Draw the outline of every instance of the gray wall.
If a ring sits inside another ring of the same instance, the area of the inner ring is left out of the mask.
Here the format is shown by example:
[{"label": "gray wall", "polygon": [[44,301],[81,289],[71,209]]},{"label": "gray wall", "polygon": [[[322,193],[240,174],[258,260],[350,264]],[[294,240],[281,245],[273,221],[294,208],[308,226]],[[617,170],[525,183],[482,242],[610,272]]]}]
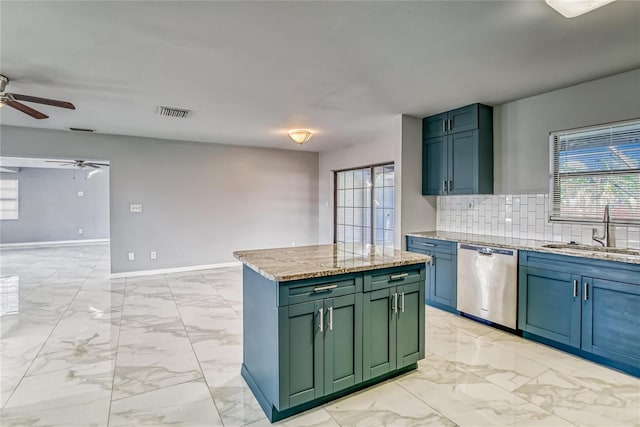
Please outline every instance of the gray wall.
[{"label": "gray wall", "polygon": [[[126,136],[77,134],[68,132],[1,126],[1,155],[49,158],[78,158],[110,161],[111,272],[122,272],[210,264],[234,261],[232,254],[234,250],[309,244],[316,244],[318,234],[318,154],[314,153],[142,138]],[[143,214],[134,214],[129,212],[129,203],[143,203]],[[136,252],[136,261],[127,261],[128,251]],[[158,259],[150,260],[149,251],[157,251]]]},{"label": "gray wall", "polygon": [[337,149],[320,152],[319,157],[319,206],[318,211],[319,217],[318,242],[322,244],[333,243],[334,209],[334,178],[333,171],[358,167],[387,162],[394,162],[395,170],[395,246],[400,248],[401,236],[400,232],[401,198],[402,184],[401,180],[402,172],[401,151],[402,147],[400,138],[401,130],[401,115],[389,117],[386,123],[386,132],[380,134],[370,142],[351,145]]},{"label": "gray wall", "polygon": [[[1,178],[19,179],[19,220],[2,220],[0,224],[0,243],[8,243],[39,242],[90,239],[104,239],[109,237],[109,168],[99,170],[88,176],[90,170],[47,169],[43,168],[20,168],[17,173],[2,173]],[[82,191],[84,196],[78,197],[78,191]],[[83,233],[79,234],[79,228],[83,228]]]},{"label": "gray wall", "polygon": [[617,121],[640,117],[640,68],[632,71],[507,103],[494,108],[494,194],[548,193],[549,154],[548,135],[553,131]]},{"label": "gray wall", "polygon": [[[402,115],[402,186],[401,233],[403,237],[409,232],[436,230],[436,214],[437,200],[436,196],[422,196],[422,119],[404,115]],[[406,249],[406,240],[402,238],[402,247]]]}]

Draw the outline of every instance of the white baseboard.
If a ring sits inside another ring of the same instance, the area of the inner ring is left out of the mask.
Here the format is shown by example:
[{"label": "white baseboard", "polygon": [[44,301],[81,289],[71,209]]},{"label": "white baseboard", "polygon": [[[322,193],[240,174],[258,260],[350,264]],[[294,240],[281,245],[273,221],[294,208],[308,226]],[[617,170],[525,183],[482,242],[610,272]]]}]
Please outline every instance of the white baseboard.
[{"label": "white baseboard", "polygon": [[51,246],[63,246],[82,245],[98,243],[106,243],[110,242],[110,239],[94,239],[76,240],[54,241],[31,242],[17,243],[0,243],[0,248],[21,248],[28,247]]},{"label": "white baseboard", "polygon": [[117,273],[111,273],[110,278],[123,278],[144,276],[165,274],[185,272],[229,267],[233,267],[242,265],[242,262],[226,262],[228,263],[223,263],[182,267],[161,269],[136,271]]}]

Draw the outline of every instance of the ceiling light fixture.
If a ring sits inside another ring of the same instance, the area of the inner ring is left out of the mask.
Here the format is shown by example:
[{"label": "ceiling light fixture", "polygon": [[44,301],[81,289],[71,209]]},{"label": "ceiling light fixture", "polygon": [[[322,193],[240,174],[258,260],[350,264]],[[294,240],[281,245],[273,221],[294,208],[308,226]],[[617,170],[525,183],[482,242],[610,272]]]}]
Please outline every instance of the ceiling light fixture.
[{"label": "ceiling light fixture", "polygon": [[571,18],[579,16],[606,5],[616,0],[546,0],[547,4],[561,14],[567,18]]},{"label": "ceiling light fixture", "polygon": [[294,129],[289,131],[288,132],[288,136],[293,142],[301,145],[308,141],[313,135],[313,131],[306,129]]}]

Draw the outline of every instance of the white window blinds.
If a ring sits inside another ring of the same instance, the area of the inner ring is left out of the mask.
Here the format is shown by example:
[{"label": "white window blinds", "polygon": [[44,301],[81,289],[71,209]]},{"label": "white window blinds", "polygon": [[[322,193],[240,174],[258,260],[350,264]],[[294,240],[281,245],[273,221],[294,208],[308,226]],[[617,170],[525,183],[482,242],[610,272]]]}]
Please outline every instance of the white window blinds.
[{"label": "white window blinds", "polygon": [[590,222],[601,222],[605,205],[610,206],[611,223],[626,224],[640,224],[640,119],[567,131],[554,132],[550,134],[550,175],[551,221]]},{"label": "white window blinds", "polygon": [[18,193],[18,179],[0,179],[0,220],[16,220],[19,218]]}]

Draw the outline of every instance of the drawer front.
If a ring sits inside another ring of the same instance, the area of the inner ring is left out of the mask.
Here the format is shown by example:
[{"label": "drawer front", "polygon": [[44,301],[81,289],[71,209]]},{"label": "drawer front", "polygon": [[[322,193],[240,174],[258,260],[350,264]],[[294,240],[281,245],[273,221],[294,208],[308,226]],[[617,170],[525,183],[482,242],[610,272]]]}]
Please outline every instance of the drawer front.
[{"label": "drawer front", "polygon": [[351,278],[339,279],[332,281],[327,281],[326,278],[322,281],[309,281],[302,283],[287,285],[280,284],[280,306],[295,304],[329,298],[352,294],[362,291],[362,278],[354,277]]},{"label": "drawer front", "polygon": [[456,250],[456,242],[447,241],[441,240],[408,236],[407,241],[407,250],[410,251],[414,249],[425,251],[431,251],[446,252],[451,254],[455,254]]},{"label": "drawer front", "polygon": [[424,282],[425,278],[425,264],[417,264],[409,266],[378,270],[365,273],[363,287],[365,292],[373,291],[395,286],[399,285],[403,285],[416,282]]}]

